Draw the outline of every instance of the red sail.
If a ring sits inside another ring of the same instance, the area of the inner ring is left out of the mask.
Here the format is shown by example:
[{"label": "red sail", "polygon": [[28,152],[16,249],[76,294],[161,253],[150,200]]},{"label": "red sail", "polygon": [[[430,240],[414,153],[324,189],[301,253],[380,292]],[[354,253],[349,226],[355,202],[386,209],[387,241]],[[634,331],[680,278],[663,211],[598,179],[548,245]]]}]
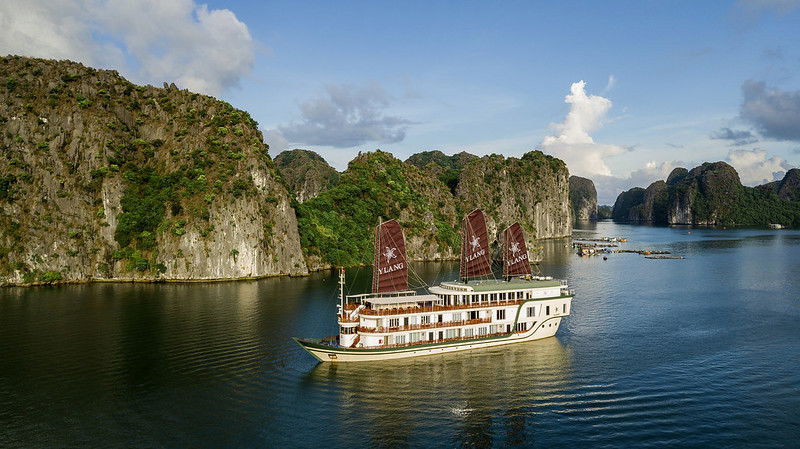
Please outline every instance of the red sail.
[{"label": "red sail", "polygon": [[468,214],[465,218],[462,225],[462,243],[460,273],[462,279],[490,274],[492,273],[488,235],[485,218],[482,210],[476,209]]},{"label": "red sail", "polygon": [[375,247],[375,260],[373,268],[373,278],[372,293],[392,292],[408,290],[407,274],[408,270],[403,232],[397,221],[391,220],[376,226]]},{"label": "red sail", "polygon": [[504,247],[503,251],[504,265],[504,277],[509,276],[531,274],[531,269],[523,231],[519,223],[515,223],[504,231]]}]

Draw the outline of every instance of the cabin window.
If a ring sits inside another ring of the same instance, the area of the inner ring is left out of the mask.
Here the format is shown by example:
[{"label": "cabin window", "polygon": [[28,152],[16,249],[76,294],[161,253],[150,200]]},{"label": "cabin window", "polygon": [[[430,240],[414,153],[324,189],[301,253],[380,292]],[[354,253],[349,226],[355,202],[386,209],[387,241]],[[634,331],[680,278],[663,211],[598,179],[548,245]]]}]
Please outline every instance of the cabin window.
[{"label": "cabin window", "polygon": [[406,342],[406,335],[404,334],[400,334],[402,335],[397,335],[396,338],[395,343],[398,344],[405,344]]},{"label": "cabin window", "polygon": [[528,307],[527,308],[527,317],[534,317],[535,315],[535,308],[532,306]]},{"label": "cabin window", "polygon": [[443,331],[439,331],[438,334],[438,339],[441,340],[445,337],[442,336],[444,335]]},{"label": "cabin window", "polygon": [[408,326],[409,324],[409,317],[404,317],[404,326]]},{"label": "cabin window", "polygon": [[522,322],[524,323],[517,323],[515,327],[515,330],[518,332],[524,332],[526,329],[526,323]]},{"label": "cabin window", "polygon": [[443,314],[439,314],[437,318],[437,321],[440,323],[444,322],[443,321]]},{"label": "cabin window", "polygon": [[433,332],[429,332],[428,335],[428,341],[433,341],[434,339],[434,334]]},{"label": "cabin window", "polygon": [[550,314],[550,306],[546,306],[546,315],[549,316]]},{"label": "cabin window", "polygon": [[504,320],[506,316],[505,311],[506,313],[505,309],[499,309],[501,310],[496,310],[496,318],[499,320]]},{"label": "cabin window", "polygon": [[464,335],[466,338],[470,338],[474,336],[474,329],[472,328],[468,328],[464,330]]},{"label": "cabin window", "polygon": [[430,324],[431,322],[431,316],[429,315],[424,315],[420,317],[421,321],[421,324]]},{"label": "cabin window", "polygon": [[481,327],[479,328],[478,329],[478,335],[481,336],[486,335],[487,333],[487,327]]},{"label": "cabin window", "polygon": [[394,336],[392,335],[387,335],[386,338],[386,344],[389,345],[393,344],[394,342]]},{"label": "cabin window", "polygon": [[451,316],[451,320],[454,321],[461,321],[461,313],[459,312],[455,313],[454,312]]},{"label": "cabin window", "polygon": [[531,299],[532,297],[532,296],[530,291],[526,291],[525,294],[527,299]]},{"label": "cabin window", "polygon": [[390,328],[395,327],[399,327],[399,318],[392,318],[388,320],[389,322],[389,326]]},{"label": "cabin window", "polygon": [[417,316],[411,316],[409,319],[409,321],[411,325],[417,325],[419,320]]},{"label": "cabin window", "polygon": [[470,320],[480,319],[479,318],[479,311],[470,311]]},{"label": "cabin window", "polygon": [[445,338],[449,339],[456,338],[456,329],[447,329],[445,333]]},{"label": "cabin window", "polygon": [[523,299],[524,297],[524,292],[520,291],[518,292],[517,293],[517,299]]},{"label": "cabin window", "polygon": [[487,294],[481,294],[480,297],[481,302],[486,302],[487,300]]}]

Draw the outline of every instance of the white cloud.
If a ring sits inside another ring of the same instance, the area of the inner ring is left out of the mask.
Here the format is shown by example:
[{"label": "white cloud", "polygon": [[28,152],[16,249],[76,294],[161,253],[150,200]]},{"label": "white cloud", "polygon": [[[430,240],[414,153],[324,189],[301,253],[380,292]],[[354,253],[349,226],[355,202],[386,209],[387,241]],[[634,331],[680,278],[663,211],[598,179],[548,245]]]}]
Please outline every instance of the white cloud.
[{"label": "white cloud", "polygon": [[740,112],[741,117],[755,125],[763,137],[781,141],[800,141],[800,90],[794,91],[785,91],[768,88],[764,82],[759,82],[748,80],[743,83],[742,88],[744,98]]},{"label": "white cloud", "polygon": [[281,134],[279,130],[271,129],[264,132],[264,140],[269,146],[270,155],[275,156],[282,151],[288,149],[290,145],[286,138]]},{"label": "white cloud", "polygon": [[384,113],[391,103],[391,98],[381,87],[375,84],[365,87],[332,84],[325,86],[325,94],[300,105],[301,117],[300,121],[279,127],[279,131],[293,144],[326,146],[341,148],[350,148],[370,142],[392,143],[401,142],[405,138],[406,128],[414,122]]},{"label": "white cloud", "polygon": [[562,124],[555,124],[551,125],[558,135],[545,137],[541,145],[542,150],[565,161],[571,173],[581,176],[588,177],[595,175],[612,176],[611,170],[605,162],[605,158],[623,153],[627,150],[621,146],[595,143],[590,134],[601,127],[612,104],[609,99],[595,95],[587,95],[585,91],[585,81],[579,81],[571,85],[570,94],[565,97],[565,102],[570,104],[570,110]]},{"label": "white cloud", "polygon": [[595,184],[596,189],[598,193],[598,204],[605,204],[612,205],[621,191],[636,187],[646,188],[655,181],[662,180],[666,180],[672,170],[678,167],[687,167],[686,163],[682,161],[667,161],[659,163],[652,161],[648,161],[643,167],[633,171],[626,177],[608,176],[594,176],[591,178]]},{"label": "white cloud", "polygon": [[59,59],[70,59],[94,66],[116,69],[134,81],[158,84],[164,81],[175,82],[178,86],[199,92],[215,95],[238,84],[240,78],[251,71],[254,61],[255,45],[247,26],[228,9],[211,9],[192,0],[143,0],[134,2],[123,0],[64,0],[56,1],[31,0],[22,2],[0,2],[0,53]]},{"label": "white cloud", "polygon": [[731,150],[728,155],[728,160],[738,173],[742,183],[751,186],[758,185],[782,179],[786,171],[792,168],[790,164],[782,158],[775,156],[768,158],[766,151],[759,149],[751,150]]}]

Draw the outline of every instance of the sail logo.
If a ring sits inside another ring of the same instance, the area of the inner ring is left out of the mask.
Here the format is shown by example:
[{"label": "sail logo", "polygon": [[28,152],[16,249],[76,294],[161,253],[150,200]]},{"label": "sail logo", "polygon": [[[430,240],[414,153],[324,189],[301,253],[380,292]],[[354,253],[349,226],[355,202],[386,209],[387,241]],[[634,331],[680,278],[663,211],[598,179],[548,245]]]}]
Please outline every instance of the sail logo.
[{"label": "sail logo", "polygon": [[404,264],[405,263],[402,262],[388,266],[380,268],[377,270],[378,274],[382,275],[394,272],[395,271],[400,270],[404,268]]},{"label": "sail logo", "polygon": [[517,242],[512,242],[510,248],[510,250],[514,256],[519,252],[520,252],[519,243]]},{"label": "sail logo", "polygon": [[397,249],[396,247],[391,248],[387,247],[385,247],[385,251],[383,255],[386,259],[386,263],[388,264],[391,260],[392,259],[397,257],[396,253]]},{"label": "sail logo", "polygon": [[470,243],[471,247],[472,245],[472,250],[473,252],[477,250],[479,248],[481,248],[480,241],[479,237],[473,235],[471,240]]},{"label": "sail logo", "polygon": [[508,265],[510,266],[526,260],[528,259],[528,255],[526,254],[521,254],[521,255],[512,259],[508,261]]},{"label": "sail logo", "polygon": [[476,259],[485,255],[486,253],[484,249],[481,249],[481,250],[471,254],[468,256],[464,258],[465,262],[470,262]]}]

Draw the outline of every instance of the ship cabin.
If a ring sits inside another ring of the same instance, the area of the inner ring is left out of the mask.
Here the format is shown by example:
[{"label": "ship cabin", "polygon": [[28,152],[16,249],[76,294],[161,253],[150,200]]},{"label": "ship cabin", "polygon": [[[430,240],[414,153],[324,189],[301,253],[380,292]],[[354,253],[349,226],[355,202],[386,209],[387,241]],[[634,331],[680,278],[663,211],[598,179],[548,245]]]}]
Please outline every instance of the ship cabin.
[{"label": "ship cabin", "polygon": [[[526,276],[502,280],[479,280],[446,282],[429,289],[430,294],[418,294],[413,291],[394,292],[390,294],[349,295],[344,319],[340,319],[342,343],[347,347],[384,347],[399,346],[464,339],[526,331],[536,325],[540,318],[569,315],[569,297],[573,293],[566,287],[566,282],[543,277]],[[532,301],[519,316],[517,310],[520,304],[527,301]]]}]

